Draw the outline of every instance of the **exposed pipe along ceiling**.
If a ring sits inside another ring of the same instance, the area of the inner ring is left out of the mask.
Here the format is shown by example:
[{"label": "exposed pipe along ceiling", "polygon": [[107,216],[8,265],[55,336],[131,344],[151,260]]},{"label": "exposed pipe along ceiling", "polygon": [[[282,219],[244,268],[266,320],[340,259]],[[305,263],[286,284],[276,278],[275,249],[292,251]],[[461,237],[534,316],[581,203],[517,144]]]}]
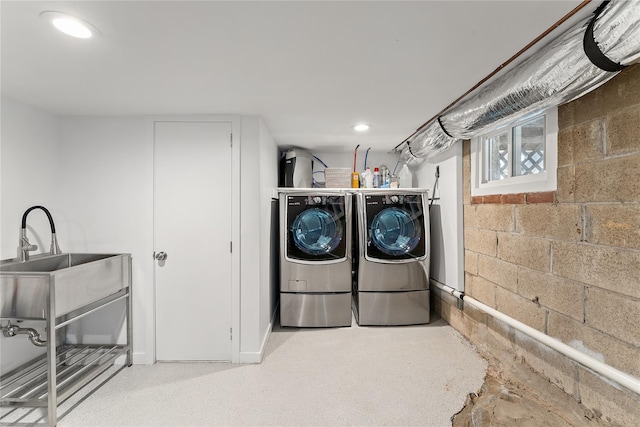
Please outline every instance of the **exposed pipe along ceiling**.
[{"label": "exposed pipe along ceiling", "polygon": [[579,98],[608,81],[624,68],[640,61],[640,1],[611,0],[603,2],[594,13],[594,16],[582,21],[551,41],[544,47],[525,60],[520,65],[483,87],[474,95],[458,103],[442,114],[424,125],[397,147],[406,144],[401,153],[401,160],[411,166],[417,166],[429,158],[448,149],[456,142],[474,137],[489,130],[506,125],[527,115]]}]

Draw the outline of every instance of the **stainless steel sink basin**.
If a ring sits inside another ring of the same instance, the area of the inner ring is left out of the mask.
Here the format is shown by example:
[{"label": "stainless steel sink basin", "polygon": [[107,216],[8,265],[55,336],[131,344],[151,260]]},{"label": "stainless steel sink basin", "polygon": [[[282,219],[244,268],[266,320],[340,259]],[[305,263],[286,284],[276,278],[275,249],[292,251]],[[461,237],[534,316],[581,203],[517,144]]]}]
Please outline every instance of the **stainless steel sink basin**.
[{"label": "stainless steel sink basin", "polygon": [[51,295],[53,302],[53,316],[58,317],[115,293],[130,285],[130,254],[102,254],[69,253],[47,256],[22,262],[8,262],[0,265],[0,317],[22,319],[47,319],[48,296]]},{"label": "stainless steel sink basin", "polygon": [[21,262],[12,262],[0,267],[0,272],[51,272],[111,257],[115,256],[111,254],[60,254],[58,255],[53,255],[38,259]]}]

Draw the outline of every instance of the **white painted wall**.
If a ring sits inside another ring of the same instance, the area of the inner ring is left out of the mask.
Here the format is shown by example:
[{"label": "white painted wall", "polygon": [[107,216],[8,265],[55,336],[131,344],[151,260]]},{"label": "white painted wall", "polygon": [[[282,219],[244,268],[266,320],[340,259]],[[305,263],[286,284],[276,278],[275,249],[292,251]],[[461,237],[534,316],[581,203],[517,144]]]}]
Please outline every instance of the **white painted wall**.
[{"label": "white painted wall", "polygon": [[[270,235],[271,214],[270,203],[273,190],[277,185],[278,150],[262,119],[257,116],[243,116],[241,122],[241,157],[242,161],[241,176],[241,261],[242,268],[241,285],[241,340],[240,362],[256,363],[261,361],[267,339],[272,327],[271,322],[274,307],[271,307],[271,286],[278,286],[270,278]],[[244,328],[248,325],[258,325],[258,328]]]},{"label": "white painted wall", "polygon": [[435,194],[436,201],[430,211],[432,252],[431,257],[431,278],[458,290],[464,290],[464,256],[463,233],[463,187],[462,144],[458,143],[447,151],[427,160],[414,171],[414,180],[419,188],[428,188],[431,195],[435,179],[436,166],[439,166],[440,174],[439,182]]},{"label": "white painted wall", "polygon": [[[10,100],[2,99],[1,190],[0,225],[2,234],[1,259],[14,258],[16,254],[21,214],[32,204],[42,204],[49,208],[55,218],[59,243],[64,252],[130,252],[133,258],[133,295],[134,363],[153,363],[153,329],[153,191],[152,120],[145,117],[57,117]],[[241,361],[259,362],[270,330],[273,309],[270,298],[272,282],[269,267],[269,204],[272,190],[277,184],[277,166],[278,150],[259,116],[242,118],[242,129],[234,144],[240,144],[242,168],[240,188],[241,199],[240,276],[242,280],[237,324],[241,326],[239,352]],[[44,215],[33,212],[29,218],[29,235],[32,241],[48,249],[49,229]],[[6,345],[2,337],[2,367],[25,360],[25,352],[35,349],[30,343],[19,347]],[[97,330],[96,334],[107,333],[112,322],[123,324],[121,316],[112,310],[86,326]],[[202,191],[211,191],[215,184],[203,183]]]},{"label": "white painted wall", "polygon": [[[60,189],[56,181],[60,168],[59,163],[61,155],[58,150],[59,130],[59,121],[57,116],[22,104],[3,97],[1,101],[0,174],[0,259],[16,258],[22,215],[27,208],[34,205],[43,205],[50,211],[54,219],[61,248],[66,249],[67,242],[58,228],[65,217],[65,212],[59,199]],[[45,349],[36,347],[29,342],[25,336],[6,338],[0,335],[1,371],[5,372],[18,366],[26,360],[43,353]],[[50,250],[50,228],[45,214],[39,210],[30,212],[27,223],[27,235],[31,243],[39,246],[37,253]],[[25,327],[35,327],[44,334],[43,324],[31,323]]]},{"label": "white painted wall", "polygon": [[[61,155],[58,150],[59,130],[59,121],[57,116],[2,97],[1,106],[1,126],[0,153],[1,163],[0,176],[1,184],[0,211],[1,218],[0,225],[0,259],[13,258],[17,256],[18,241],[20,234],[20,221],[25,210],[34,205],[43,205],[51,211],[54,220],[58,220],[61,215],[58,196],[59,190],[56,181],[60,168]],[[50,236],[49,225],[44,212],[34,211],[28,217],[28,237],[31,243],[37,243],[40,249],[36,253],[49,250]]]},{"label": "white painted wall", "polygon": [[[278,277],[272,273],[278,269],[277,263],[273,264],[272,243],[273,230],[270,228],[278,224],[277,217],[274,224],[272,220],[271,200],[274,188],[278,185],[278,172],[279,150],[264,121],[260,118],[260,137],[259,141],[260,155],[260,281],[260,302],[259,343],[260,360],[262,359],[275,318],[277,308],[275,298],[279,289]],[[275,257],[280,256],[277,251]]]},{"label": "white painted wall", "polygon": [[[141,117],[61,117],[61,170],[58,181],[61,188],[60,203],[64,207],[66,215],[59,227],[59,233],[66,243],[64,251],[110,253],[132,253],[134,363],[152,363],[146,353],[152,341],[149,335],[153,330],[153,319],[143,314],[149,312],[145,297],[154,292],[153,267],[151,256],[153,251],[152,180],[152,151],[148,139],[147,121]],[[123,311],[102,310],[87,321],[86,329],[97,335],[106,334],[123,325]]]},{"label": "white painted wall", "polygon": [[[241,166],[240,223],[241,266],[240,291],[241,306],[249,308],[240,313],[240,325],[259,323],[260,317],[260,224],[259,216],[260,208],[260,151],[259,142],[260,138],[259,117],[243,117],[241,121],[241,143],[240,150],[242,162]],[[240,361],[259,357],[258,352],[259,330],[251,328],[247,329],[242,328],[240,332]]]},{"label": "white painted wall", "polygon": [[[243,273],[240,278],[240,297],[241,305],[252,308],[253,310],[242,311],[240,317],[240,325],[259,322],[260,312],[260,295],[259,291],[260,281],[260,220],[254,216],[259,211],[260,189],[260,150],[258,144],[260,134],[258,117],[243,117],[241,121],[241,138],[240,155],[242,160],[241,171],[241,187],[240,202],[241,206],[240,219],[240,257]],[[258,330],[240,330],[240,349],[254,348],[258,339]],[[241,359],[257,357],[257,354],[243,354],[241,349]]]}]

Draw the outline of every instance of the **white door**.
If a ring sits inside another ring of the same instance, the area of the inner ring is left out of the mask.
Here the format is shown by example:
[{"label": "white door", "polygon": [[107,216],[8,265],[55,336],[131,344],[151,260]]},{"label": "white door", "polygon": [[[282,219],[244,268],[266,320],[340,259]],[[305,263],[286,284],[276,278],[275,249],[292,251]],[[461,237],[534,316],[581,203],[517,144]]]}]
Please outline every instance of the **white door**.
[{"label": "white door", "polygon": [[[231,122],[154,122],[154,197],[156,320],[156,359],[163,361],[230,361],[232,352],[230,331],[231,327],[232,284],[231,271]],[[166,254],[166,259],[160,260],[162,253]]]}]

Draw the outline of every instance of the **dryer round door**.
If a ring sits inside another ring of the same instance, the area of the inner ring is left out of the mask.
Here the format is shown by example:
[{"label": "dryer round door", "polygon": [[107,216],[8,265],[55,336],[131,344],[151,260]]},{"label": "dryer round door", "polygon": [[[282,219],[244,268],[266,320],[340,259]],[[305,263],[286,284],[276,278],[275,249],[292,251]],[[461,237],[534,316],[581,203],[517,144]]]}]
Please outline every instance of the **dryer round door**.
[{"label": "dryer round door", "polygon": [[385,259],[401,259],[416,258],[424,256],[424,234],[422,224],[423,220],[421,215],[416,217],[406,210],[396,207],[392,207],[381,210],[374,218],[370,225],[371,241],[376,248],[369,248],[369,255]]},{"label": "dryer round door", "polygon": [[331,254],[338,249],[343,239],[343,228],[341,222],[337,219],[329,212],[323,209],[317,208],[312,208],[304,211],[297,216],[293,222],[291,229],[294,244],[296,248],[304,254],[311,256],[309,259],[334,259],[336,254]]}]

